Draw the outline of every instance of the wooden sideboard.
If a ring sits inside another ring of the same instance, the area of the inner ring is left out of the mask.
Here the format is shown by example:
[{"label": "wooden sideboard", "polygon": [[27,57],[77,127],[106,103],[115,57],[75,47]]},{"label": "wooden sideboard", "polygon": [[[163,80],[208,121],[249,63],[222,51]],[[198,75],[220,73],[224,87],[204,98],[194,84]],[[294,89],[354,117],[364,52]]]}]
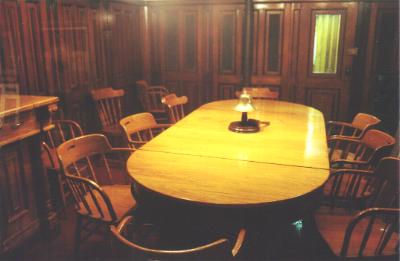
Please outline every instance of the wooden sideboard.
[{"label": "wooden sideboard", "polygon": [[56,214],[53,210],[50,199],[47,177],[44,170],[41,159],[41,137],[44,132],[53,127],[50,118],[51,112],[57,109],[58,97],[11,95],[0,95],[0,254],[10,251],[18,246],[33,235],[40,231],[42,236],[48,236],[57,226]]}]

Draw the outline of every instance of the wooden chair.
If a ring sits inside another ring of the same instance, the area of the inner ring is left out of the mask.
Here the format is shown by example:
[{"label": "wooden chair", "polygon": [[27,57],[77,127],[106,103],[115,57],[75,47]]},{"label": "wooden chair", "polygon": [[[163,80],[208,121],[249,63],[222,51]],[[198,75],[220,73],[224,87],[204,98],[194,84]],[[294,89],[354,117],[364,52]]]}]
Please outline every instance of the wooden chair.
[{"label": "wooden chair", "polygon": [[328,139],[329,155],[331,168],[336,168],[334,169],[343,168],[370,169],[376,166],[380,159],[385,156],[388,156],[395,143],[395,139],[390,135],[378,130],[368,130],[360,140],[339,136],[333,136]]},{"label": "wooden chair", "polygon": [[161,98],[169,94],[169,91],[163,86],[149,86],[145,80],[140,80],[136,82],[138,89],[139,98],[145,111],[151,113],[155,117],[158,122],[168,122],[168,112],[164,105],[161,102]]},{"label": "wooden chair", "polygon": [[128,145],[132,148],[139,148],[161,132],[172,125],[168,124],[158,124],[154,117],[151,113],[146,112],[144,113],[140,113],[128,116],[124,118],[119,122],[124,131]]},{"label": "wooden chair", "polygon": [[277,100],[279,97],[279,92],[273,91],[266,87],[243,87],[242,91],[238,91],[235,93],[237,98],[239,98],[242,92],[245,92],[251,95],[253,99],[268,99]]},{"label": "wooden chair", "polygon": [[[389,260],[394,260],[398,259],[399,233],[399,216],[400,212],[399,205],[399,174],[400,158],[387,157],[381,160],[375,174],[379,181],[373,192],[373,196],[368,208],[359,212],[353,208],[353,212],[345,211],[328,211],[322,208],[317,211],[314,216],[317,227],[321,235],[335,255],[342,258],[376,258],[371,260],[384,260],[381,258],[389,258]],[[360,175],[358,173],[354,176],[359,176],[368,177],[367,173]],[[345,174],[337,174],[338,177]],[[353,198],[349,196],[349,201]],[[353,183],[353,189],[356,187]],[[358,193],[352,193],[354,196]]]},{"label": "wooden chair", "polygon": [[[75,250],[78,251],[80,245],[82,230],[88,232],[87,237],[96,232],[99,225],[107,225],[116,224],[136,207],[136,202],[132,196],[131,192],[130,185],[121,184],[117,184],[116,180],[121,171],[126,169],[124,166],[116,166],[109,161],[108,157],[113,154],[118,154],[127,156],[134,150],[126,148],[112,148],[106,137],[100,134],[92,134],[79,137],[66,141],[57,148],[57,154],[68,185],[72,193],[77,216],[75,240]],[[88,166],[83,169],[82,166]]]},{"label": "wooden chair", "polygon": [[172,93],[162,98],[162,103],[168,106],[170,119],[170,122],[174,124],[175,123],[182,119],[185,115],[183,106],[188,102],[188,98],[185,96],[177,97],[176,94]]},{"label": "wooden chair", "polygon": [[[83,135],[83,132],[79,124],[74,121],[70,120],[53,120],[54,128],[46,132],[45,140],[42,145],[43,150],[42,157],[43,162],[51,178],[54,178],[57,188],[57,192],[60,203],[61,201],[61,206],[57,208],[63,211],[65,216],[65,211],[67,204],[67,197],[70,196],[70,192],[64,179],[60,172],[60,168],[57,157],[56,148],[61,144],[66,141]],[[58,201],[56,204],[60,205]]]},{"label": "wooden chair", "polygon": [[121,136],[121,131],[119,125],[119,121],[123,116],[123,109],[122,102],[124,94],[124,90],[121,89],[119,90],[112,89],[111,87],[100,89],[95,89],[91,90],[91,94],[94,101],[95,101],[96,107],[102,127],[102,131],[109,137]]},{"label": "wooden chair", "polygon": [[[133,216],[127,216],[117,226],[113,225],[110,228],[112,233],[121,244],[131,250],[135,256],[135,260],[146,260],[150,259],[165,260],[220,260],[231,259],[237,255],[244,242],[246,230],[242,229],[239,232],[233,244],[230,240],[224,237],[214,240],[202,241],[202,243],[195,246],[185,247],[180,246],[161,246],[160,242],[163,241],[169,243],[174,240],[163,239],[156,229],[154,225],[148,223],[142,224],[136,220]],[[186,246],[189,240],[185,240]],[[147,231],[148,233],[143,233],[143,231]]]},{"label": "wooden chair", "polygon": [[362,113],[358,113],[353,119],[351,123],[335,121],[329,121],[326,126],[327,134],[328,138],[334,135],[347,136],[345,137],[360,139],[364,135],[366,131],[372,128],[381,122],[381,120],[374,116],[369,114]]},{"label": "wooden chair", "polygon": [[[395,158],[387,157],[382,159],[374,170],[342,169],[334,170],[325,184],[323,189],[325,204],[334,207],[340,207],[352,209],[361,209],[365,207],[369,201],[376,201],[375,198],[384,198],[377,194],[385,192],[382,191],[378,191],[381,186],[382,179],[386,181],[389,180],[394,184],[398,183],[398,180],[392,180],[395,175],[393,173],[396,169],[395,163],[399,160]],[[393,192],[394,195],[397,195],[397,192]],[[393,202],[388,205],[393,206]],[[387,194],[390,191],[386,191]]]}]

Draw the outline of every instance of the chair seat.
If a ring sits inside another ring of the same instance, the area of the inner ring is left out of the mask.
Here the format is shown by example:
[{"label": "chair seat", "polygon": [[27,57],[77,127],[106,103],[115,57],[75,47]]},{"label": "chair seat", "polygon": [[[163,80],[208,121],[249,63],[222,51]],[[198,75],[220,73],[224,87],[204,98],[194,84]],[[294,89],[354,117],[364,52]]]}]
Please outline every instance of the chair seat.
[{"label": "chair seat", "polygon": [[[136,205],[136,202],[131,193],[131,189],[130,185],[111,185],[107,186],[102,186],[102,188],[109,198],[114,209],[118,221],[131,211]],[[96,208],[95,204],[90,195],[86,195],[85,198],[88,204],[93,211],[93,212],[90,216],[95,219],[101,219],[107,222],[111,222],[112,218],[108,212],[105,203],[101,198],[99,194],[95,194],[97,200],[102,211],[103,211],[104,216],[103,218]],[[86,209],[83,205],[83,203],[80,204],[81,209],[77,212],[83,215],[89,215]]]},{"label": "chair seat", "polygon": [[[341,209],[335,208],[334,211],[322,206],[314,215],[316,224],[321,235],[329,246],[332,251],[336,256],[340,256],[341,251],[347,227],[356,213]],[[357,257],[360,244],[369,221],[365,219],[358,225],[356,227],[353,231],[347,255],[349,257]],[[379,220],[373,227],[371,236],[367,242],[367,244],[363,254],[365,256],[376,256],[374,252],[382,234],[381,228],[385,225],[383,220]],[[395,232],[392,237],[395,237],[395,240],[390,240],[383,253],[386,255],[395,255],[396,244],[398,237]]]}]

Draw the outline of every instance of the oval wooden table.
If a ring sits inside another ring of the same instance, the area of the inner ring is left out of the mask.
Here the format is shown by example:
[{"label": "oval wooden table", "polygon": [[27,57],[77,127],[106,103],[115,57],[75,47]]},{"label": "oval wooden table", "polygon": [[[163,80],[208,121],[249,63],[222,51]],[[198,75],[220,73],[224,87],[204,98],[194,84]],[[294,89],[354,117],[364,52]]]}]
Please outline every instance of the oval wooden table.
[{"label": "oval wooden table", "polygon": [[197,205],[242,209],[263,207],[274,211],[292,212],[294,208],[300,211],[312,205],[319,196],[323,183],[327,180],[329,173],[329,166],[325,132],[325,125],[322,113],[315,109],[302,105],[279,101],[259,100],[255,101],[256,111],[249,113],[249,117],[262,121],[268,121],[269,125],[264,125],[258,133],[235,133],[228,130],[229,122],[240,120],[241,114],[233,110],[238,100],[225,100],[205,104],[165,131],[135,152],[127,161],[127,168],[135,184],[137,196],[145,191],[147,195],[155,195],[160,198]]}]

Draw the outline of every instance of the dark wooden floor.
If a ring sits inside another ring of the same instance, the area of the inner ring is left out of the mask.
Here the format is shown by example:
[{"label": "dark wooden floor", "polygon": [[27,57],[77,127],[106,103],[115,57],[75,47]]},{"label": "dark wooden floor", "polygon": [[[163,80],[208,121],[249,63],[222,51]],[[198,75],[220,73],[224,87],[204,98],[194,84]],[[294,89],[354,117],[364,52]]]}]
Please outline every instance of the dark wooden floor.
[{"label": "dark wooden floor", "polygon": [[[0,258],[3,260],[40,260],[46,261],[63,260],[135,260],[132,255],[127,256],[115,248],[111,240],[107,240],[101,235],[95,235],[89,238],[82,246],[79,254],[74,254],[73,247],[75,218],[73,210],[71,206],[67,211],[68,218],[60,220],[60,227],[59,233],[49,240],[42,239],[38,236],[27,242],[24,246],[9,254]],[[278,229],[279,232],[267,231],[255,231],[249,230],[246,238],[246,242],[241,251],[239,260],[327,260],[332,258],[330,251],[313,228],[309,229],[301,228],[301,223],[297,223],[284,230]]]}]

